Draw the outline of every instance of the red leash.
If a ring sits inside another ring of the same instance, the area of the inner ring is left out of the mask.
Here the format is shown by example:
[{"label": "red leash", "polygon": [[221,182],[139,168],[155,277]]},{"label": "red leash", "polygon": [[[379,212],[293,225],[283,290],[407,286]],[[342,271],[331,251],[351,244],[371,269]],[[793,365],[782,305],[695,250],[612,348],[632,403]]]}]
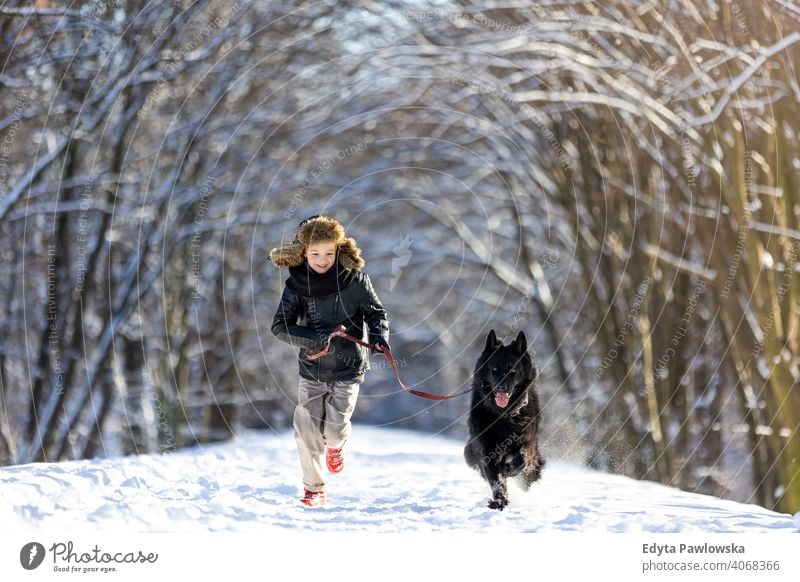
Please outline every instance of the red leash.
[{"label": "red leash", "polygon": [[386,357],[395,374],[398,382],[404,390],[416,396],[437,401],[450,399],[467,393],[472,391],[472,388],[458,393],[450,395],[438,395],[416,390],[408,387],[401,380],[396,362],[393,357],[390,349],[378,348],[372,343],[367,343],[352,336],[346,333],[344,325],[340,325],[327,337],[325,348],[319,352],[306,356],[310,360],[315,360],[329,353],[330,341],[335,337],[341,337],[347,340],[371,349],[379,349]]}]

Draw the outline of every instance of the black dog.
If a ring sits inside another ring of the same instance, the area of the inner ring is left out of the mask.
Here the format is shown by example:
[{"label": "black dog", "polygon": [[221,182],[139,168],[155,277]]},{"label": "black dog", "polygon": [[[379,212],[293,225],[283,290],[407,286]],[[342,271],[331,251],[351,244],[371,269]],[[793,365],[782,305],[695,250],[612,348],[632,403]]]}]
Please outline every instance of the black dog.
[{"label": "black dog", "polygon": [[507,346],[498,341],[493,330],[489,333],[484,350],[478,360],[474,371],[471,409],[468,422],[469,440],[464,451],[467,464],[478,470],[491,487],[493,498],[488,504],[490,508],[502,510],[508,503],[506,479],[516,476],[521,487],[527,491],[532,483],[540,478],[544,462],[538,447],[538,434],[540,419],[540,408],[534,385],[538,372],[531,356],[527,351],[527,343],[524,333],[520,332],[514,342]]}]

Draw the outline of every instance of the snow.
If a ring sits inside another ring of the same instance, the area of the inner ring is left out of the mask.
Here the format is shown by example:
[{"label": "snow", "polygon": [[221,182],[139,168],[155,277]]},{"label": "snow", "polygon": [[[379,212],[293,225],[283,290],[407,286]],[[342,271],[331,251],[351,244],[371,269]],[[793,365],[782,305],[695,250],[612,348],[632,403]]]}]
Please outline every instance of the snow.
[{"label": "snow", "polygon": [[503,513],[485,508],[489,487],[462,461],[463,442],[409,431],[356,426],[346,449],[346,469],[328,481],[328,507],[309,509],[297,504],[301,491],[298,459],[292,434],[252,430],[238,436],[233,442],[155,455],[99,460],[33,464],[0,468],[0,522],[11,531],[52,531],[181,532],[230,531],[237,532],[294,530],[396,532],[419,531],[490,532],[724,532],[747,533],[800,530],[800,515],[779,514],[761,507],[685,492],[664,485],[598,472],[561,461],[549,459],[541,480],[526,493],[511,485],[511,504]]}]

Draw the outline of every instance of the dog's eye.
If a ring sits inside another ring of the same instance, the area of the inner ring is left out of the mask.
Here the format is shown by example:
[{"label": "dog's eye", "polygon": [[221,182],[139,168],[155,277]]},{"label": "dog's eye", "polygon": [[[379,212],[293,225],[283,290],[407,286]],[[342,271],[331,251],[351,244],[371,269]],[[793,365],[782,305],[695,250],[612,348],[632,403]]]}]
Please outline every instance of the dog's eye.
[{"label": "dog's eye", "polygon": [[496,366],[492,368],[492,372],[497,373],[499,370],[500,369]]},{"label": "dog's eye", "polygon": [[517,371],[516,368],[512,368],[510,371],[511,374],[516,374]]}]

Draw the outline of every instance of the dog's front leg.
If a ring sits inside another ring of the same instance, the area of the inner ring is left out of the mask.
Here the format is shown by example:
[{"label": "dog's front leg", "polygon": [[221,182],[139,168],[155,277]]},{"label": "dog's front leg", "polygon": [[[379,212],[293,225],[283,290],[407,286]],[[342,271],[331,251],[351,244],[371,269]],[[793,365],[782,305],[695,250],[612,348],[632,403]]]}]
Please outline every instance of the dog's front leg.
[{"label": "dog's front leg", "polygon": [[492,463],[487,466],[487,471],[486,478],[490,485],[493,499],[488,503],[488,508],[503,510],[508,504],[508,499],[506,477],[499,467],[496,463]]}]

